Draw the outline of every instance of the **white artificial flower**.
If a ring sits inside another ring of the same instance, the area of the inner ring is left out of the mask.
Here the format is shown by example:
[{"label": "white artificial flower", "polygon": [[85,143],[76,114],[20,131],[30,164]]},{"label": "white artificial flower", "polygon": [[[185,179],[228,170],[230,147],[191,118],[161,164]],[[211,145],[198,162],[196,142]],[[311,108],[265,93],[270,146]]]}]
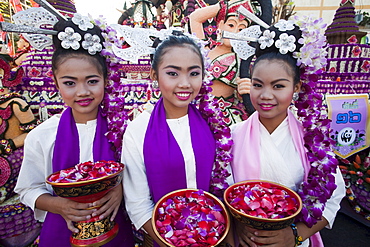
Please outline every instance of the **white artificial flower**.
[{"label": "white artificial flower", "polygon": [[279,29],[279,31],[285,32],[283,31],[289,31],[294,29],[294,23],[293,21],[289,21],[282,19],[280,19],[274,26]]},{"label": "white artificial flower", "polygon": [[260,42],[260,47],[261,49],[265,49],[266,47],[270,47],[272,46],[274,42],[275,32],[273,31],[266,30],[262,33],[264,34],[258,39],[259,44]]},{"label": "white artificial flower", "polygon": [[82,47],[87,50],[90,55],[94,55],[97,53],[95,52],[99,52],[102,50],[102,46],[100,43],[100,39],[98,35],[91,35],[90,33],[86,33],[84,36],[84,40],[82,43]]},{"label": "white artificial flower", "polygon": [[71,27],[66,27],[64,32],[62,32],[58,33],[58,39],[61,40],[61,45],[64,49],[68,49],[71,48],[75,50],[77,50],[80,48],[80,44],[79,42],[81,39],[81,35],[78,33],[74,32],[74,29]]},{"label": "white artificial flower", "polygon": [[86,16],[82,16],[81,14],[77,13],[76,12],[72,18],[72,21],[76,26],[77,24],[79,28],[84,31],[87,31],[87,29],[92,29],[94,26],[90,21],[88,17]]},{"label": "white artificial flower", "polygon": [[286,33],[282,33],[279,37],[279,38],[275,43],[275,45],[278,49],[279,47],[279,51],[281,54],[285,54],[289,51],[293,53],[296,48],[296,47],[295,43],[296,39],[293,35],[289,35]]}]

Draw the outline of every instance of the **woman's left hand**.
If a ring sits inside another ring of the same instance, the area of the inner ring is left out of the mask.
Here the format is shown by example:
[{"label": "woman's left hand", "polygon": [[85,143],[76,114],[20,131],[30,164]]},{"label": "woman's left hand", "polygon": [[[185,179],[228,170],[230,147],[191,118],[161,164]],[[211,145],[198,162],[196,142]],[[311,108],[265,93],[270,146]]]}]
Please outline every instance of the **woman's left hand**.
[{"label": "woman's left hand", "polygon": [[265,230],[261,230],[249,229],[249,233],[251,233],[250,238],[251,242],[252,241],[259,244],[251,245],[250,244],[251,247],[266,246],[264,245],[271,247],[286,247],[295,246],[295,237],[291,228],[292,227],[288,227],[280,230],[273,230],[269,231]]},{"label": "woman's left hand", "polygon": [[94,202],[92,206],[101,206],[99,209],[92,214],[92,218],[98,215],[100,220],[105,218],[111,215],[110,220],[112,221],[115,219],[123,198],[123,191],[122,184],[120,184],[114,188],[110,191],[102,198],[99,200]]}]

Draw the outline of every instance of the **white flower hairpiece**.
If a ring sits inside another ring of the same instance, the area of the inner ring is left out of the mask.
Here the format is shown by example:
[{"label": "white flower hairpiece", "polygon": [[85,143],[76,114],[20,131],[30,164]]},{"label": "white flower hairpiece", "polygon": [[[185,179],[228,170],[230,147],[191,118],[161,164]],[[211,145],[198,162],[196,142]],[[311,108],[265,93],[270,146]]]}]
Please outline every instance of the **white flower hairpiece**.
[{"label": "white flower hairpiece", "polygon": [[296,47],[295,43],[296,39],[293,35],[289,35],[286,33],[281,33],[278,40],[276,40],[275,45],[278,49],[279,47],[279,52],[282,54],[286,54],[288,51],[293,52],[295,51]]},{"label": "white flower hairpiece", "polygon": [[76,12],[72,18],[72,21],[76,26],[77,24],[79,28],[84,31],[87,31],[87,29],[92,29],[94,26],[90,21],[88,17],[86,16],[82,16],[81,14],[77,13]]},{"label": "white flower hairpiece", "polygon": [[258,40],[258,41],[260,44],[261,49],[265,49],[267,47],[271,47],[274,43],[274,39],[275,35],[276,35],[274,31],[265,30],[263,33],[263,34]]},{"label": "white flower hairpiece", "polygon": [[77,50],[80,48],[80,44],[79,41],[81,40],[81,36],[79,33],[75,32],[73,28],[71,27],[66,27],[64,32],[62,32],[58,33],[58,39],[62,41],[61,44],[61,45],[64,49],[68,49],[71,48],[75,50]]},{"label": "white flower hairpiece", "polygon": [[84,36],[84,40],[82,43],[82,47],[86,50],[87,50],[90,55],[94,55],[97,53],[95,52],[99,52],[102,50],[102,46],[100,43],[100,39],[98,35],[91,35],[90,33],[86,33]]},{"label": "white flower hairpiece", "polygon": [[294,23],[293,21],[289,21],[282,19],[280,19],[274,26],[280,30],[278,31],[282,31],[282,32],[286,31],[290,31],[294,29]]}]

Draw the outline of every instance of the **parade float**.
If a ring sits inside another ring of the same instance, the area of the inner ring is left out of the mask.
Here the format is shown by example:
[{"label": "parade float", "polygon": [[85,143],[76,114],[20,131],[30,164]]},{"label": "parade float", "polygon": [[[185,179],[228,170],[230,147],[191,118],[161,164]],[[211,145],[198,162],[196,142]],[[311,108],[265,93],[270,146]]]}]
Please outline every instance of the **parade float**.
[{"label": "parade float", "polygon": [[[332,121],[331,125],[332,131],[331,136],[335,143],[334,150],[340,162],[340,167],[346,183],[347,193],[347,198],[354,211],[359,214],[358,219],[368,224],[370,217],[370,180],[369,176],[370,172],[369,167],[370,123],[369,118],[370,110],[369,103],[370,81],[370,44],[361,44],[361,41],[367,33],[360,30],[358,24],[355,19],[356,14],[354,4],[355,6],[355,0],[342,0],[339,7],[336,11],[332,22],[327,28],[325,32],[328,44],[327,53],[327,65],[319,75],[316,87],[317,92],[322,93],[325,97],[328,108],[329,117]],[[343,200],[342,207],[346,205],[346,200]]]}]

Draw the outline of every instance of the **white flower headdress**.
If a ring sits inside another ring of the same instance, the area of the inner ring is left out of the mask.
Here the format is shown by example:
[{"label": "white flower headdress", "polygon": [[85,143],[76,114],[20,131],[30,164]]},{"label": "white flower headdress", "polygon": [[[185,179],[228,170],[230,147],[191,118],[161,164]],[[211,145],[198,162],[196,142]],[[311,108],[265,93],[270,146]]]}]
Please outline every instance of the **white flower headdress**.
[{"label": "white flower headdress", "polygon": [[[279,49],[280,54],[286,54],[289,52],[293,53],[293,57],[297,59],[297,65],[304,68],[309,73],[314,73],[323,68],[326,64],[326,57],[327,53],[326,48],[326,39],[322,32],[325,28],[326,24],[324,24],[322,19],[314,19],[311,17],[305,17],[301,18],[295,15],[293,20],[281,20],[271,27],[263,32],[262,36],[258,40],[260,50],[269,49],[274,49],[274,46]],[[299,31],[299,36],[297,37],[297,28]]]},{"label": "white flower headdress", "polygon": [[[98,35],[89,33],[89,30],[94,28],[93,20],[90,21],[90,17],[84,16],[78,13],[75,13],[71,20],[72,21],[71,26],[66,27],[64,31],[59,32],[57,36],[61,43],[62,48],[67,49],[73,48],[71,49],[77,50],[81,47],[87,51],[90,55],[94,55],[102,50],[102,41]],[[79,28],[79,32],[75,30]],[[81,41],[83,34],[83,39],[81,43]],[[74,24],[72,27],[72,23]]]}]

